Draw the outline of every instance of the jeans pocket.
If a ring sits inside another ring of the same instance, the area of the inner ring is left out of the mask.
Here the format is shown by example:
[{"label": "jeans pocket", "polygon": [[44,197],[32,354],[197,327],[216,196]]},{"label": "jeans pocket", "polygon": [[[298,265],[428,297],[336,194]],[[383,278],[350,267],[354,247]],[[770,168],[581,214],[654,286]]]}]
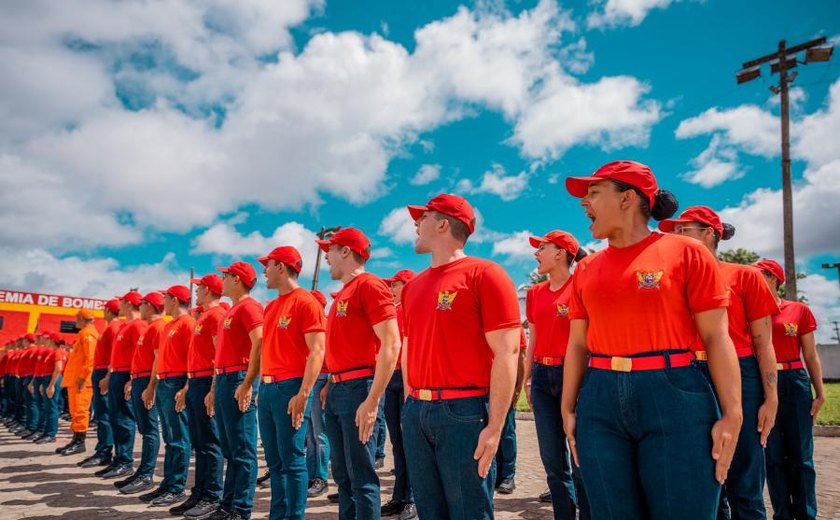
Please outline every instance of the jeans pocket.
[{"label": "jeans pocket", "polygon": [[455,421],[468,424],[477,423],[483,423],[487,413],[487,403],[486,399],[480,398],[468,398],[464,399],[457,399],[445,400],[442,404],[444,412],[447,417]]},{"label": "jeans pocket", "polygon": [[685,394],[702,395],[712,393],[712,389],[708,381],[703,375],[699,369],[693,366],[678,368],[664,371],[664,376],[670,386],[677,391]]}]

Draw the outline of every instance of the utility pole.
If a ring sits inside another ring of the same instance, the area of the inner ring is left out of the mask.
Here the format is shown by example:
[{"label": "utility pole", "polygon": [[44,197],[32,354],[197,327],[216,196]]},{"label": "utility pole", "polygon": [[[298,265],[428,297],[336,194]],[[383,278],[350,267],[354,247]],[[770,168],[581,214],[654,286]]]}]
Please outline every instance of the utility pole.
[{"label": "utility pole", "polygon": [[[787,72],[799,64],[828,61],[833,51],[833,45],[825,46],[826,39],[823,37],[788,48],[784,39],[779,42],[777,51],[762,57],[743,63],[743,70],[736,74],[738,85],[760,77],[760,65],[771,61],[771,74],[779,73],[780,79],[779,87],[771,86],[771,91],[780,96],[782,152],[783,224],[785,268],[785,296],[787,300],[797,300],[793,224],[792,188],[790,154],[789,117],[789,84],[795,80],[797,72]],[[806,60],[799,63],[795,55],[806,50]]]},{"label": "utility pole", "polygon": [[833,263],[824,263],[820,266],[824,269],[837,269],[838,273],[838,282],[840,282],[840,262],[837,262]]},{"label": "utility pole", "polygon": [[191,267],[190,270],[189,291],[190,289],[190,306],[192,307],[194,300],[193,294],[194,286],[193,281],[192,281],[195,277],[195,271],[194,267]]},{"label": "utility pole", "polygon": [[839,321],[833,321],[833,326],[835,333],[835,334],[834,338],[837,343],[840,344],[840,323],[837,322]]},{"label": "utility pole", "polygon": [[[319,245],[317,249],[314,276],[313,274],[312,290],[317,289],[319,278],[320,265],[322,252]],[[324,240],[341,230],[341,226],[337,226],[330,228],[326,228],[322,226],[317,235],[320,240]]]}]

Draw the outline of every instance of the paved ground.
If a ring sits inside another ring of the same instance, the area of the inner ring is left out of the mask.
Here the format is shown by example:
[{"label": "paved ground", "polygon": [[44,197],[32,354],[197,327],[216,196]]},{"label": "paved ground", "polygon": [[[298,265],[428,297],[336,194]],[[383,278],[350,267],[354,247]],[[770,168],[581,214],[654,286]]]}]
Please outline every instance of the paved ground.
[{"label": "paved ground", "polygon": [[[171,518],[165,510],[149,508],[133,497],[118,495],[110,482],[90,476],[92,471],[79,469],[75,464],[82,456],[64,458],[53,453],[54,448],[67,442],[66,423],[60,424],[65,431],[58,444],[37,446],[19,439],[0,427],[0,519],[80,519],[101,518],[148,519]],[[514,494],[496,499],[497,519],[547,519],[552,518],[549,505],[538,503],[536,496],[545,489],[545,476],[538,458],[533,421],[518,421],[519,447],[517,482],[518,488]],[[816,457],[820,519],[840,519],[840,438],[819,437],[817,441]],[[309,501],[306,518],[311,519],[333,519],[337,517],[337,508],[323,497]],[[262,489],[257,492],[254,518],[267,518],[270,495],[267,490]],[[391,466],[387,464],[380,474],[385,498],[390,495],[393,479],[389,472]],[[161,458],[157,468],[163,467]],[[136,454],[141,450],[138,442]]]}]

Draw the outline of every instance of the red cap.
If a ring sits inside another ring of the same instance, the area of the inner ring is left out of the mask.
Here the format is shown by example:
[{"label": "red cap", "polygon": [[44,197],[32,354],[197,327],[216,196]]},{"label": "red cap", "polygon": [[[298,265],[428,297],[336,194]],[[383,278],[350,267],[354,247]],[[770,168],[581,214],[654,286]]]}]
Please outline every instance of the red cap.
[{"label": "red cap", "polygon": [[659,229],[664,232],[669,233],[673,231],[676,225],[696,222],[712,228],[717,232],[719,237],[723,237],[723,225],[718,215],[710,208],[706,206],[692,206],[683,211],[678,218],[662,220],[659,224]]},{"label": "red cap", "polygon": [[335,244],[349,248],[367,260],[370,258],[370,241],[362,231],[356,228],[344,228],[331,236],[329,240],[315,240],[324,252],[328,252],[330,245]]},{"label": "red cap", "polygon": [[149,293],[142,297],[142,301],[149,303],[159,311],[163,309],[163,300],[164,302],[163,293],[155,291]]},{"label": "red cap", "polygon": [[226,310],[229,310],[231,306],[230,305],[228,302],[222,301],[220,303],[219,301],[219,306]]},{"label": "red cap", "polygon": [[761,259],[753,265],[758,268],[762,271],[770,274],[776,278],[779,282],[781,284],[785,283],[785,274],[784,270],[781,265],[777,262],[773,260],[769,259]]},{"label": "red cap", "polygon": [[241,261],[237,261],[226,267],[219,267],[217,268],[220,272],[232,275],[238,277],[246,287],[251,288],[253,287],[256,281],[256,272],[251,264]]},{"label": "red cap", "polygon": [[408,269],[404,269],[397,272],[393,277],[384,280],[389,286],[395,282],[401,282],[405,283],[411,280],[416,275],[413,271]]},{"label": "red cap", "polygon": [[475,213],[472,207],[466,199],[458,195],[446,194],[440,194],[430,200],[427,204],[422,206],[416,205],[411,205],[407,206],[412,218],[416,221],[427,211],[435,211],[456,218],[465,224],[468,228],[470,233],[473,233],[475,228]]},{"label": "red cap", "polygon": [[63,341],[63,340],[62,336],[55,332],[53,332],[48,335],[51,340],[56,343]]},{"label": "red cap", "polygon": [[193,313],[198,313],[200,314],[204,312],[204,309],[202,305],[198,305],[190,309],[190,312]]},{"label": "red cap", "polygon": [[181,285],[175,285],[168,288],[164,293],[184,303],[191,303],[191,293],[188,287]]},{"label": "red cap", "polygon": [[104,308],[108,310],[114,314],[119,314],[119,304],[120,298],[114,298],[109,300],[104,304]]},{"label": "red cap", "polygon": [[36,338],[34,334],[30,333],[28,333],[22,338],[30,342],[35,342]]},{"label": "red cap", "polygon": [[127,301],[131,304],[135,306],[139,306],[143,299],[143,296],[139,292],[135,291],[130,291],[123,296],[119,299]]},{"label": "red cap", "polygon": [[325,308],[327,304],[327,300],[324,294],[320,291],[316,289],[310,291],[311,293],[320,304]]},{"label": "red cap", "polygon": [[541,243],[551,243],[568,252],[574,258],[577,254],[579,249],[579,245],[576,239],[570,234],[566,232],[558,230],[553,230],[542,237],[531,236],[529,239],[530,244],[535,248],[539,248]]},{"label": "red cap", "polygon": [[658,187],[656,179],[648,166],[634,161],[615,161],[606,164],[599,168],[591,177],[570,177],[566,179],[566,187],[568,192],[575,197],[582,198],[588,193],[588,187],[590,183],[603,180],[614,180],[623,182],[639,189],[649,198],[650,207],[653,207]]},{"label": "red cap", "polygon": [[222,295],[222,281],[221,277],[215,274],[208,274],[200,278],[195,278],[191,279],[191,283],[198,285],[202,285],[204,286],[213,293],[218,295]]},{"label": "red cap", "polygon": [[301,271],[303,264],[301,256],[297,249],[291,246],[279,246],[271,251],[268,255],[259,258],[258,260],[262,265],[266,266],[269,260],[274,260],[289,265],[298,273]]}]

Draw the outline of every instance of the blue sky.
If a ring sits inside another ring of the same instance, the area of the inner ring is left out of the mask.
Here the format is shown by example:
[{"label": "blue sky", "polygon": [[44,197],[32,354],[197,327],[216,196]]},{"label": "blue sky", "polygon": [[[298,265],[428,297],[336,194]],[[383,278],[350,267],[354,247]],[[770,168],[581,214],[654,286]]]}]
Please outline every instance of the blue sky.
[{"label": "blue sky", "polygon": [[[742,62],[771,52],[782,37],[793,45],[819,36],[840,39],[840,5],[831,0],[800,2],[723,1],[617,0],[600,1],[414,2],[290,0],[282,2],[106,2],[67,1],[8,4],[0,8],[0,174],[4,188],[0,194],[0,287],[107,297],[135,285],[146,291],[180,281],[191,266],[202,273],[238,258],[251,260],[282,242],[302,247],[310,279],[315,250],[311,236],[323,225],[358,226],[369,234],[375,250],[368,270],[386,276],[401,268],[423,269],[429,259],[414,254],[405,203],[421,203],[441,191],[465,194],[483,216],[468,252],[500,261],[518,284],[534,266],[526,236],[559,228],[573,232],[583,244],[592,242],[579,204],[563,190],[564,176],[586,174],[608,161],[623,157],[646,162],[683,205],[710,204],[739,229],[729,247],[745,247],[781,259],[781,217],[778,104],[769,89],[777,80],[765,66],[760,79],[738,87],[733,76]],[[840,288],[836,274],[818,265],[840,259],[840,55],[830,62],[799,66],[792,94],[797,267],[810,276],[800,285],[822,322],[840,318]]]}]

